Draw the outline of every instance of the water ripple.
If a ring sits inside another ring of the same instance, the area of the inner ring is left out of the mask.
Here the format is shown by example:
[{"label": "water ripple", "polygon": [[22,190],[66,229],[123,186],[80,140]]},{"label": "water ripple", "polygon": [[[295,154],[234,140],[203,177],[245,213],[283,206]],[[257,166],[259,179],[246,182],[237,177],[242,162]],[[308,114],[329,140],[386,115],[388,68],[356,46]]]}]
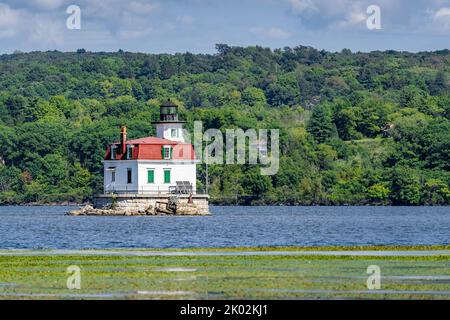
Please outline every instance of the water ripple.
[{"label": "water ripple", "polygon": [[89,249],[112,248],[180,248],[209,247],[292,246],[359,245],[415,245],[450,244],[450,207],[274,207],[267,207],[211,207],[212,217],[73,217],[64,215],[71,208],[63,207],[0,207],[0,249]]}]

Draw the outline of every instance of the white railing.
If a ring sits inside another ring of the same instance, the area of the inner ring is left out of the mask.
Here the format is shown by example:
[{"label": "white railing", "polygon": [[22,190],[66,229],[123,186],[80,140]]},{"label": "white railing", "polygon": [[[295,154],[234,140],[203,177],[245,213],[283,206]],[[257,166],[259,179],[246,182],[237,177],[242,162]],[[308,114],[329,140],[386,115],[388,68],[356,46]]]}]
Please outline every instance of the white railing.
[{"label": "white railing", "polygon": [[[141,188],[137,189],[130,186],[125,185],[113,186],[110,184],[105,186],[104,193],[107,194],[126,194],[149,195],[155,195],[172,194],[176,194],[176,190],[172,190],[177,186],[171,186],[157,187],[151,188],[142,186]],[[202,193],[203,190],[198,190],[195,188],[192,189],[192,194]]]}]

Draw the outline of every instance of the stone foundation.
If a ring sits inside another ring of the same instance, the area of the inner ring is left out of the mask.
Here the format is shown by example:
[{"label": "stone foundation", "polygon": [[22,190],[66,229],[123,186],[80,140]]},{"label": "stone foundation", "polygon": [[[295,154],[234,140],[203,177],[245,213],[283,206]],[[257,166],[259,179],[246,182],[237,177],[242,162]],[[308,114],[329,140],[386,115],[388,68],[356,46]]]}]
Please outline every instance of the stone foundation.
[{"label": "stone foundation", "polygon": [[189,195],[179,195],[176,207],[176,212],[168,212],[171,210],[166,210],[169,199],[174,195],[127,195],[99,195],[94,198],[93,207],[86,207],[80,210],[70,212],[71,215],[128,215],[126,216],[139,215],[209,215],[209,195],[192,195],[193,204],[189,204]]}]

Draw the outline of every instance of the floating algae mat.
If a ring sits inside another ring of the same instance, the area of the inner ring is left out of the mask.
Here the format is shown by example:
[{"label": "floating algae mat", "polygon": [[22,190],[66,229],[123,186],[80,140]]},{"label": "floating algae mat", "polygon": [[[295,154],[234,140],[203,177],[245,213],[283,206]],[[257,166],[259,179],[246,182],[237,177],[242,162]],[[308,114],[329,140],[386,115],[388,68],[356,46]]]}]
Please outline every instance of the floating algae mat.
[{"label": "floating algae mat", "polygon": [[[389,249],[385,255],[382,250],[319,250],[321,254],[314,250],[271,248],[266,250],[246,248],[243,250],[172,250],[168,251],[148,250],[124,250],[122,255],[117,251],[90,251],[86,256],[81,252],[60,252],[53,254],[49,251],[21,252],[17,254],[0,254],[0,295],[0,299],[190,299],[328,299],[356,298],[379,299],[450,299],[450,255],[447,248],[434,248],[396,251]],[[379,288],[368,288],[368,279],[374,274],[367,270],[375,265],[379,270]],[[77,268],[79,279],[79,289],[68,289],[68,284],[75,273],[68,272],[68,267]],[[146,255],[145,252],[161,253]]]}]

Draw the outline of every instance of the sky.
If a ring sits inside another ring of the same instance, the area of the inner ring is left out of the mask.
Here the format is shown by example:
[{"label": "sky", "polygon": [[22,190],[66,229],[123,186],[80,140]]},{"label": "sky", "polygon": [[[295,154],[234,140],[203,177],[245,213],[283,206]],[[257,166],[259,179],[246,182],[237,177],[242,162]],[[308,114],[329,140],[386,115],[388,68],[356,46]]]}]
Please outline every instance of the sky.
[{"label": "sky", "polygon": [[[215,44],[220,43],[236,46],[249,46],[258,45],[275,49],[303,45],[331,51],[339,51],[347,47],[353,51],[394,50],[415,52],[450,49],[450,0],[130,0],[0,0],[0,53],[11,53],[17,50],[25,52],[43,50],[74,51],[81,48],[91,51],[115,51],[120,50],[136,52],[161,53],[190,52],[197,53],[215,53]],[[69,5],[77,5],[80,10],[80,20],[74,20],[73,11],[67,12]],[[380,22],[380,29],[368,29],[367,19]],[[378,20],[374,10],[367,10],[372,5],[378,6],[380,14]],[[79,29],[73,27],[75,21],[80,21]],[[67,28],[68,19],[72,28]]]}]

